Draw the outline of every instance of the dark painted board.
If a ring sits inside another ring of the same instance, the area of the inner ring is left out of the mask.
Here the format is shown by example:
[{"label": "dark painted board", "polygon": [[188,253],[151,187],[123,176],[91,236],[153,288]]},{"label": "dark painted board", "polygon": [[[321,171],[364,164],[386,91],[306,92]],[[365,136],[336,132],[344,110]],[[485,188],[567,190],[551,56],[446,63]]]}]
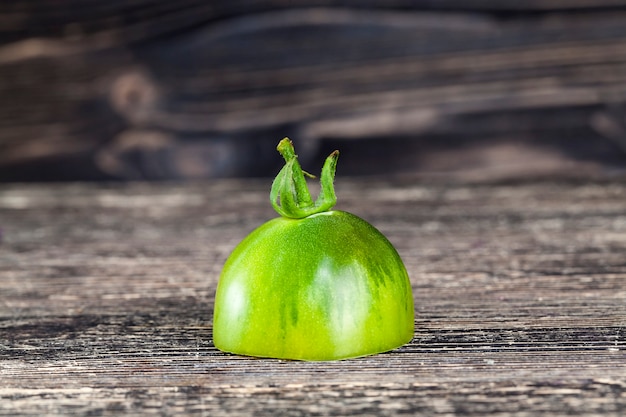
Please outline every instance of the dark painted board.
[{"label": "dark painted board", "polygon": [[[102,179],[187,179],[270,175],[276,171],[272,146],[285,135],[297,141],[302,159],[315,158],[339,141],[365,162],[368,155],[379,155],[385,172],[454,174],[457,167],[471,169],[480,164],[501,175],[501,166],[511,164],[499,154],[514,155],[520,146],[525,160],[547,159],[548,172],[575,164],[582,169],[623,170],[626,165],[626,130],[623,121],[626,86],[626,9],[622,1],[515,1],[343,2],[316,1],[298,2],[210,2],[190,0],[172,3],[145,1],[90,2],[89,7],[71,2],[10,2],[2,5],[0,61],[0,181]],[[350,174],[379,174],[366,162],[346,165]],[[452,154],[453,164],[442,162],[441,152]]]}]

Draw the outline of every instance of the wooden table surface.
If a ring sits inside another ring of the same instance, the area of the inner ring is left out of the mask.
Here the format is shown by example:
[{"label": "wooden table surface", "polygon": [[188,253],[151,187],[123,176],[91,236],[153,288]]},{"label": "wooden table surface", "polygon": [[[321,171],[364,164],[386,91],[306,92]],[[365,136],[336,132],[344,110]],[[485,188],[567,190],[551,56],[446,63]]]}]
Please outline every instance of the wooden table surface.
[{"label": "wooden table surface", "polygon": [[1,185],[0,193],[0,415],[48,416],[67,415],[100,416],[122,415],[263,416],[425,415],[434,416],[554,416],[559,415],[626,416],[626,180],[541,180],[500,183],[454,183],[340,178],[337,183],[338,208],[360,215],[384,232],[402,255],[412,280],[416,310],[415,335],[410,344],[388,353],[337,362],[303,362],[250,358],[221,353],[213,346],[211,322],[214,293],[222,264],[235,245],[256,226],[275,216],[268,202],[269,180],[220,180],[209,184],[43,185]]}]

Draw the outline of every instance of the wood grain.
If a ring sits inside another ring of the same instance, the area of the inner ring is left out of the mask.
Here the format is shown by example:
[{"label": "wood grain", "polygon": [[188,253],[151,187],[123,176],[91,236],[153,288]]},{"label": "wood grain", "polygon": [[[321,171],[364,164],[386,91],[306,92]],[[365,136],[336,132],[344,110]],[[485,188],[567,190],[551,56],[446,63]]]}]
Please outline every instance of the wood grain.
[{"label": "wood grain", "polygon": [[415,336],[411,343],[392,352],[353,360],[315,363],[259,359],[223,354],[214,348],[211,338],[212,303],[221,265],[237,242],[262,222],[274,216],[267,200],[268,181],[226,181],[181,185],[2,185],[0,194],[0,415],[193,415],[200,416],[339,415],[600,416],[619,416],[626,413],[626,184],[622,181],[558,180],[511,183],[443,183],[403,180],[338,180],[339,208],[356,213],[374,224],[396,245],[410,272],[416,306]]},{"label": "wood grain", "polygon": [[[268,175],[275,168],[264,149],[269,149],[277,137],[290,136],[297,141],[302,158],[313,158],[328,141],[344,141],[342,148],[365,149],[373,155],[378,150],[370,144],[403,139],[413,144],[393,151],[395,159],[407,154],[432,158],[442,147],[462,155],[466,147],[488,153],[494,145],[523,144],[537,151],[557,153],[550,163],[560,166],[593,163],[612,169],[626,167],[626,129],[623,120],[626,91],[626,8],[623,0],[486,1],[354,1],[309,0],[300,2],[244,0],[207,2],[187,0],[172,4],[155,0],[89,2],[89,7],[67,0],[50,3],[39,0],[8,2],[0,9],[0,99],[0,180],[187,179]],[[391,162],[385,166],[386,172],[428,172],[434,168],[424,161],[408,166]],[[352,174],[372,174],[365,164],[349,167]],[[472,165],[462,158],[454,165]]]}]

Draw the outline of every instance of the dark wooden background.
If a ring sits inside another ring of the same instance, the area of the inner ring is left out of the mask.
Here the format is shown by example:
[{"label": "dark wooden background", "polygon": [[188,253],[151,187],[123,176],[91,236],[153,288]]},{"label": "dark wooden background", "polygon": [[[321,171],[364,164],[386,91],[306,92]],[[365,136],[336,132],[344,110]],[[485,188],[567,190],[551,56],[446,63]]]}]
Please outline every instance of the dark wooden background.
[{"label": "dark wooden background", "polygon": [[273,174],[277,167],[272,146],[285,135],[298,142],[299,154],[308,162],[336,147],[343,149],[343,174],[416,173],[443,176],[521,176],[531,172],[552,174],[566,169],[592,173],[622,171],[626,165],[625,99],[626,95],[626,1],[618,0],[436,0],[422,1],[392,0],[213,1],[109,0],[105,1],[47,0],[18,0],[0,2],[0,180],[189,179]]}]

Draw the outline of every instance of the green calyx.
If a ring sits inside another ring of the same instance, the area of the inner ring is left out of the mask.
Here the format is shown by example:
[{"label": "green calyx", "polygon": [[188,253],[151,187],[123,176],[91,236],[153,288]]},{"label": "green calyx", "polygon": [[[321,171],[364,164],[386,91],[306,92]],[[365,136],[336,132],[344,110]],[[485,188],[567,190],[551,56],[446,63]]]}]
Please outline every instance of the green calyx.
[{"label": "green calyx", "polygon": [[326,159],[321,172],[320,183],[321,187],[319,196],[314,202],[310,194],[305,177],[316,178],[302,169],[297,158],[291,139],[283,138],[276,148],[284,158],[286,163],[273,181],[270,194],[270,199],[273,207],[283,217],[298,219],[329,210],[336,204],[336,197],[334,189],[334,180],[339,151],[334,151]]}]

